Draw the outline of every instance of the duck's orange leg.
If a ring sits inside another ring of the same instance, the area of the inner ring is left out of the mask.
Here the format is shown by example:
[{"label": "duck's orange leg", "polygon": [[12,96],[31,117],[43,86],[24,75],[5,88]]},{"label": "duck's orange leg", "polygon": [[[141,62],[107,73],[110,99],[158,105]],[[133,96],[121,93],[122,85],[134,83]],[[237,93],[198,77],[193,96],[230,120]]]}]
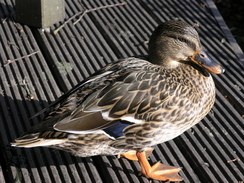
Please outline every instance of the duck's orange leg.
[{"label": "duck's orange leg", "polygon": [[[118,155],[118,158],[123,157],[124,157],[130,160],[137,161],[138,161],[137,154],[136,156],[137,151],[135,150],[132,150],[128,151],[124,153]],[[148,158],[154,149],[150,147],[149,147],[145,149],[144,148],[144,152],[146,153],[146,158]]]},{"label": "duck's orange leg", "polygon": [[147,159],[147,155],[146,155],[145,151],[141,152],[136,152],[136,155],[141,166],[142,170],[142,174],[143,174],[148,178],[164,181],[181,181],[182,179],[178,174],[178,172],[182,169],[171,166],[162,164],[163,163],[157,163],[152,166],[149,163]]}]

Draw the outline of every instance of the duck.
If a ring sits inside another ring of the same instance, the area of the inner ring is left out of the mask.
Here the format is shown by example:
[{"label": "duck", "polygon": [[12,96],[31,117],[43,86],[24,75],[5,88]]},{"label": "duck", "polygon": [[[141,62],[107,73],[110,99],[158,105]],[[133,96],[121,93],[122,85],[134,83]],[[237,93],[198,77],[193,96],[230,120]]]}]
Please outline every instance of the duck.
[{"label": "duck", "polygon": [[208,114],[214,104],[215,98],[215,85],[211,74],[222,74],[225,68],[210,58],[202,48],[197,30],[186,22],[178,20],[169,20],[159,25],[153,32],[148,43],[148,55],[143,57],[131,57],[120,59],[109,64],[78,84],[38,114],[45,112],[47,113],[43,120],[20,137],[12,141],[12,146],[29,148],[34,147],[45,147],[54,148],[68,152],[75,156],[84,157],[102,155],[115,155],[139,162],[142,174],[148,178],[163,181],[181,181],[182,179],[179,174],[180,168],[167,165],[158,162],[151,166],[147,158],[153,151],[153,146],[173,139],[195,125]]}]

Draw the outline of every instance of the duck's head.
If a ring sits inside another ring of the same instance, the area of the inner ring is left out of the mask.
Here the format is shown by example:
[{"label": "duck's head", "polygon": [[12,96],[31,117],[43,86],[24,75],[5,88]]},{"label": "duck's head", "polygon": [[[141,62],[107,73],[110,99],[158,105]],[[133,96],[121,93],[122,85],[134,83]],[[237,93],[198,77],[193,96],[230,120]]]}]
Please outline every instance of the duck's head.
[{"label": "duck's head", "polygon": [[209,58],[204,51],[202,51],[200,40],[197,32],[194,27],[186,23],[181,21],[171,20],[164,23],[158,26],[152,34],[150,38],[148,51],[149,53],[149,59],[152,63],[160,65],[166,68],[175,68],[180,65],[185,64],[194,65],[207,71],[216,74],[220,74],[224,72],[224,69],[220,65]]}]

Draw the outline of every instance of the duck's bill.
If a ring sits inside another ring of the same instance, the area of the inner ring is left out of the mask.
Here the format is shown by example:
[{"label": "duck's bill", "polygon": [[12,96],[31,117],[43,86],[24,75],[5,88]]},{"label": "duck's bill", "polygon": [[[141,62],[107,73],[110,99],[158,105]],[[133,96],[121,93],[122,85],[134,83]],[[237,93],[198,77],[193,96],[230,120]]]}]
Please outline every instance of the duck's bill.
[{"label": "duck's bill", "polygon": [[191,61],[202,67],[208,71],[209,72],[216,74],[220,74],[224,73],[225,69],[220,65],[216,62],[211,59],[203,52],[199,53],[191,57],[190,58]]}]

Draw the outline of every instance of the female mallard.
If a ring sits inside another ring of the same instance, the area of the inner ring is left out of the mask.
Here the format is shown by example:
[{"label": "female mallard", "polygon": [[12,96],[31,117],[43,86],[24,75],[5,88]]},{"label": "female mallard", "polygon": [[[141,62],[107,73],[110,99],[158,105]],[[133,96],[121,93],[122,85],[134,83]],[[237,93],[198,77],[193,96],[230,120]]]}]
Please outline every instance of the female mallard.
[{"label": "female mallard", "polygon": [[221,66],[209,59],[206,54],[202,51],[198,34],[194,28],[186,23],[179,21],[168,21],[158,26],[151,36],[149,43],[149,53],[148,60],[133,57],[119,60],[108,65],[97,73],[79,84],[61,97],[49,107],[51,111],[44,120],[15,141],[12,145],[19,147],[28,147],[47,146],[63,150],[82,157],[98,155],[116,155],[121,154],[130,159],[138,160],[142,168],[142,173],[147,177],[159,180],[179,181],[181,179],[177,173],[180,169],[158,163],[151,167],[147,159],[146,151],[150,151],[150,147],[163,142],[173,139],[200,121],[210,110],[213,105],[215,98],[215,85],[209,72],[217,74],[223,73]]}]

